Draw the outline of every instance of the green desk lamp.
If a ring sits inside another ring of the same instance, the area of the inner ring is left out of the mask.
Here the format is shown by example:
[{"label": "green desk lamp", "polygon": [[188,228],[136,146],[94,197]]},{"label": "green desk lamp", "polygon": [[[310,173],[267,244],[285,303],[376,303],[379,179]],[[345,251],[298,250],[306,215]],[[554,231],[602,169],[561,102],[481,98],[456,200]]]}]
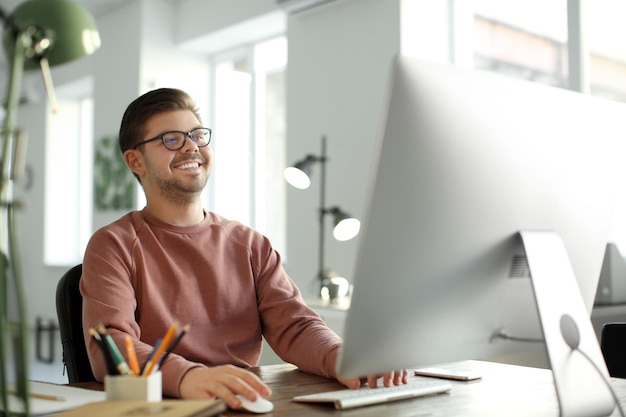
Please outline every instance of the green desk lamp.
[{"label": "green desk lamp", "polygon": [[[28,386],[27,382],[28,372],[28,323],[14,219],[13,180],[20,174],[20,155],[25,155],[25,143],[15,129],[22,76],[25,69],[40,68],[52,110],[56,112],[56,104],[49,67],[62,64],[93,53],[101,44],[94,20],[82,7],[69,0],[29,0],[22,3],[8,16],[0,11],[0,17],[4,22],[3,44],[10,67],[4,124],[1,133],[2,142],[0,166],[0,307],[1,311],[0,326],[0,382],[3,409],[8,410],[7,364],[8,340],[13,340],[16,388],[25,408],[20,415],[30,416],[30,408],[27,400]],[[15,291],[15,299],[11,300],[15,305],[17,324],[11,325],[9,319],[9,289]]]}]

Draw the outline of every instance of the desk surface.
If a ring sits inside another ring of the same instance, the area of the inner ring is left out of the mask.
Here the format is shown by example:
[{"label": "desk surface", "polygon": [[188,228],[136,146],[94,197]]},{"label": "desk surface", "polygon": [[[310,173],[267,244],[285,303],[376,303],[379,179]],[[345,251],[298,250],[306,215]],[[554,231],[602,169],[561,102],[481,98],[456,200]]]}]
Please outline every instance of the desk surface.
[{"label": "desk surface", "polygon": [[[286,364],[264,366],[251,369],[271,387],[273,392],[270,398],[275,407],[273,412],[263,416],[304,416],[308,417],[323,416],[383,417],[387,416],[402,417],[441,416],[531,416],[535,417],[548,416],[559,416],[559,411],[551,371],[542,369],[477,361],[467,361],[447,365],[451,368],[464,368],[471,367],[480,370],[483,376],[480,380],[468,382],[452,382],[453,388],[449,393],[342,411],[335,410],[331,405],[297,403],[290,400],[295,396],[339,389],[343,389],[342,385],[333,380],[301,372],[296,367]],[[611,382],[623,407],[626,407],[626,379],[617,379],[613,378]],[[240,412],[230,411],[223,414],[231,417],[247,415]],[[411,376],[411,380],[424,379],[424,377]],[[620,416],[617,408],[612,416]]]},{"label": "desk surface", "polygon": [[[357,416],[362,417],[407,416],[503,416],[559,416],[559,411],[551,371],[543,369],[476,361],[469,361],[448,365],[452,368],[474,367],[480,370],[483,376],[481,380],[469,382],[452,382],[453,387],[450,393],[343,411],[337,411],[330,405],[294,403],[291,398],[297,395],[340,389],[344,387],[335,381],[301,372],[291,365],[273,365],[261,367],[254,370],[272,389],[273,393],[270,399],[275,406],[272,416]],[[622,404],[626,407],[626,380],[613,379],[612,383]],[[241,413],[229,412],[226,416],[241,416]],[[410,376],[413,381],[424,377]],[[613,415],[619,416],[617,409]]]}]

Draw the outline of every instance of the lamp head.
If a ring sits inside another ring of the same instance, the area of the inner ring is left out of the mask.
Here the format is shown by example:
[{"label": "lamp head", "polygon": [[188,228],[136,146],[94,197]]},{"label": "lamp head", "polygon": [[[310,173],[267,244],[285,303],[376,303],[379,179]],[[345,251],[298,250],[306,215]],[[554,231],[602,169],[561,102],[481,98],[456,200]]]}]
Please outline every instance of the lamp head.
[{"label": "lamp head", "polygon": [[291,166],[284,169],[284,176],[288,183],[294,187],[300,189],[305,189],[309,188],[311,182],[309,174],[302,169],[295,166]]},{"label": "lamp head", "polygon": [[327,268],[320,272],[320,279],[322,287],[320,293],[322,299],[333,302],[338,299],[343,298],[349,295],[350,285],[347,279],[338,275],[334,270]]},{"label": "lamp head", "polygon": [[25,47],[26,53],[24,68],[29,69],[39,68],[39,60],[45,56],[50,66],[62,64],[93,53],[100,47],[100,40],[94,19],[81,6],[70,0],[29,0],[20,4],[7,18],[4,26],[3,43],[6,54],[11,61],[17,37],[26,35],[30,39]]},{"label": "lamp head", "polygon": [[317,162],[321,161],[321,159],[313,155],[307,155],[305,159],[297,162],[293,165],[288,167],[284,170],[284,176],[288,183],[298,189],[306,189],[310,186],[311,180],[310,180],[312,168],[312,165]]},{"label": "lamp head", "polygon": [[334,216],[334,224],[333,235],[337,241],[345,241],[353,239],[360,232],[360,221],[343,211],[338,207],[334,207],[326,211]]}]

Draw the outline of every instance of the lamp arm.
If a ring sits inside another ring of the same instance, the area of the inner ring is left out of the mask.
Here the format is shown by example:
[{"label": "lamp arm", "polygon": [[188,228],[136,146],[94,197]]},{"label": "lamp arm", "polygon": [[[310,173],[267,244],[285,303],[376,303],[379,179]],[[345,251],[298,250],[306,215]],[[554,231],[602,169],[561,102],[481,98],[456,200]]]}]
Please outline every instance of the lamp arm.
[{"label": "lamp arm", "polygon": [[9,248],[9,265],[12,273],[16,296],[17,314],[17,334],[15,342],[15,356],[16,382],[17,390],[24,404],[26,416],[30,416],[30,401],[28,401],[28,396],[29,342],[28,318],[24,285],[16,224],[15,213],[16,205],[11,202],[6,209],[7,213]]},{"label": "lamp arm", "polygon": [[47,94],[50,106],[52,113],[58,113],[58,104],[55,93],[50,68],[47,57],[42,57],[39,61],[43,79],[44,84]]},{"label": "lamp arm", "polygon": [[10,327],[7,319],[8,313],[7,276],[8,266],[8,260],[2,251],[0,253],[0,303],[2,319],[0,319],[0,389],[2,404],[4,410],[9,410],[9,404],[7,384],[8,378],[6,373],[7,367],[8,340],[7,336],[10,332]]},{"label": "lamp arm", "polygon": [[[1,193],[2,197],[1,201],[3,205],[7,203],[6,197],[10,197],[9,182],[11,168],[11,156],[13,151],[12,146],[12,137],[14,133],[16,124],[20,90],[23,75],[25,55],[24,54],[25,49],[22,38],[23,34],[19,34],[16,38],[15,47],[12,58],[10,56],[11,66],[11,71],[8,83],[8,93],[6,105],[6,111],[2,134],[3,143],[2,148],[0,176],[2,176]],[[0,245],[5,246],[3,241]]]},{"label": "lamp arm", "polygon": [[319,210],[319,264],[318,277],[322,289],[326,284],[324,281],[324,272],[325,264],[324,266],[325,244],[325,236],[326,196],[326,165],[327,157],[326,142],[327,140],[325,134],[321,138],[321,155],[318,160],[321,166],[321,175]]},{"label": "lamp arm", "polygon": [[[12,334],[8,319],[7,296],[8,277],[12,275],[16,291],[19,329],[17,329],[17,339],[16,376],[17,390],[23,402],[26,416],[30,416],[30,403],[27,398],[28,386],[27,377],[28,373],[27,340],[27,326],[26,309],[21,272],[14,229],[12,176],[14,149],[14,134],[17,117],[17,110],[25,60],[25,42],[29,40],[24,38],[27,34],[21,32],[16,35],[14,52],[10,58],[11,70],[8,82],[8,93],[5,118],[2,133],[3,140],[0,167],[1,182],[0,187],[0,211],[3,215],[0,219],[0,229],[7,227],[7,242],[0,241],[0,255],[2,259],[1,280],[4,285],[2,291],[4,308],[2,312],[2,327],[0,331],[0,344],[5,348],[8,336]],[[7,376],[4,367],[0,375],[0,382],[2,389],[2,398],[4,409],[8,411]]]}]

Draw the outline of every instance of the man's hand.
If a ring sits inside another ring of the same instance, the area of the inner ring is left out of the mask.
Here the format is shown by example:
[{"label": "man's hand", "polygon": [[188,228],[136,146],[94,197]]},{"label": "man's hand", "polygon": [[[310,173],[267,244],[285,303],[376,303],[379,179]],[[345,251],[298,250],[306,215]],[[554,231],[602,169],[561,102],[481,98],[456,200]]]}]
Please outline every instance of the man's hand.
[{"label": "man's hand", "polygon": [[244,369],[230,365],[225,365],[206,368],[203,367],[191,369],[183,378],[180,385],[180,394],[182,399],[195,399],[218,398],[226,402],[230,408],[235,409],[241,408],[241,402],[236,396],[238,393],[251,401],[257,400],[258,396],[266,397],[271,394],[271,389],[253,373]]},{"label": "man's hand", "polygon": [[344,378],[338,377],[337,380],[344,385],[351,389],[358,389],[362,384],[366,382],[370,388],[376,388],[378,379],[382,377],[382,385],[386,387],[393,385],[399,385],[408,383],[408,370],[403,370],[401,371],[394,371],[378,375],[370,375],[364,378]]}]

